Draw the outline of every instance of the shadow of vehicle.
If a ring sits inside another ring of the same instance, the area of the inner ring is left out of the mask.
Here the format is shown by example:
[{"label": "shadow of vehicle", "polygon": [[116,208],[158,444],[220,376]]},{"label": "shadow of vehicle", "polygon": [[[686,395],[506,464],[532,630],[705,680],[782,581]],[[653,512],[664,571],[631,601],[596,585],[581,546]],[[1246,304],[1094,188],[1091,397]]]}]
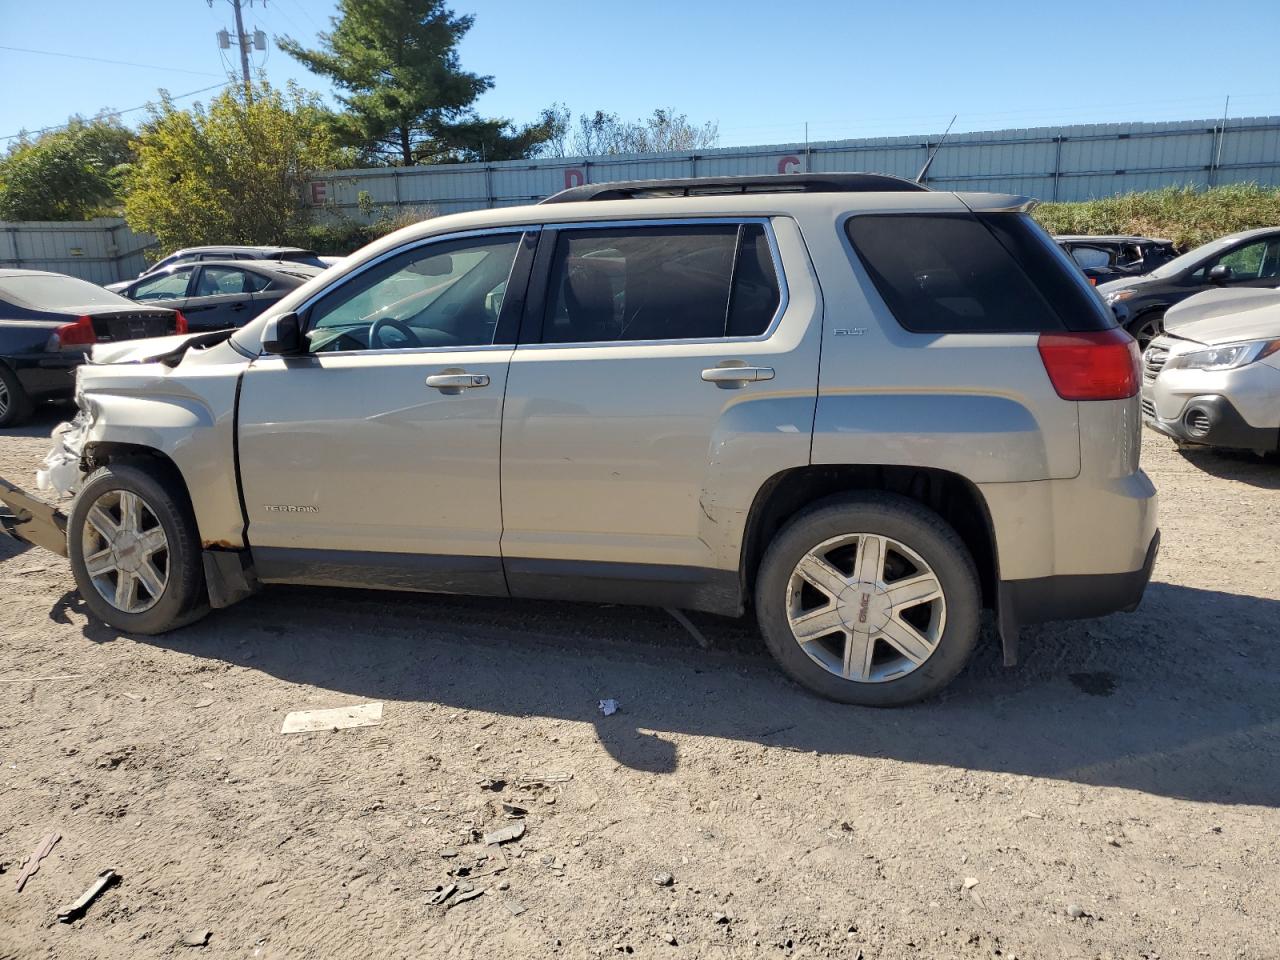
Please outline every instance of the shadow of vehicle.
[{"label": "shadow of vehicle", "polygon": [[1245,451],[1232,451],[1201,447],[1181,446],[1177,451],[1187,463],[1215,477],[1236,481],[1264,489],[1280,490],[1280,454],[1274,453],[1264,457]]},{"label": "shadow of vehicle", "polygon": [[[454,708],[595,722],[599,743],[620,765],[661,775],[679,768],[679,737],[718,737],[798,751],[878,757],[963,770],[973,768],[1215,802],[1280,806],[1280,702],[1273,679],[1280,673],[1280,601],[1156,583],[1138,614],[1026,631],[1023,664],[1005,670],[990,630],[973,662],[939,700],[898,710],[857,709],[817,700],[786,681],[763,652],[750,623],[702,616],[695,619],[714,649],[701,651],[662,610],[279,587],[170,635],[132,639],[263,672],[287,681],[368,699],[437,703]],[[607,719],[597,711],[598,698],[616,697],[623,710]],[[84,634],[97,642],[115,638],[116,632],[91,622]],[[50,615],[64,620],[75,597],[61,599]]]},{"label": "shadow of vehicle", "polygon": [[41,404],[35,407],[30,416],[18,426],[0,429],[0,437],[22,437],[31,438],[48,437],[55,426],[61,422],[72,419],[76,413],[76,408],[73,403],[59,401]]}]

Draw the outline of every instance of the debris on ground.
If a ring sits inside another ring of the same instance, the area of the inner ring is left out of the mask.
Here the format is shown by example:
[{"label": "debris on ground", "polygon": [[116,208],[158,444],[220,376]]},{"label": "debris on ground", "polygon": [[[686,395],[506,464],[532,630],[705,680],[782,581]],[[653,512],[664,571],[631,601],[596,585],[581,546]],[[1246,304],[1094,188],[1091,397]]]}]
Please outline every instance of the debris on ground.
[{"label": "debris on ground", "polygon": [[609,698],[599,700],[598,707],[601,713],[605,716],[611,716],[619,711],[620,707],[616,699]]},{"label": "debris on ground", "polygon": [[202,947],[208,944],[212,934],[212,931],[208,929],[194,931],[183,934],[180,942],[182,946],[191,947]]},{"label": "debris on ground", "polygon": [[527,908],[523,903],[510,897],[501,898],[501,903],[513,916],[517,917],[526,912]]},{"label": "debris on ground", "polygon": [[483,840],[486,845],[498,845],[519,839],[525,833],[525,825],[523,821],[518,821],[485,834]]},{"label": "debris on ground", "polygon": [[1065,912],[1067,916],[1073,919],[1078,919],[1090,916],[1083,908],[1076,904],[1072,903],[1067,905]]},{"label": "debris on ground", "polygon": [[507,781],[502,778],[496,778],[486,777],[477,782],[482,790],[489,790],[495,792],[500,792],[505,788]]},{"label": "debris on ground", "polygon": [[971,877],[966,877],[963,882],[963,890],[970,890],[977,886],[978,882],[977,878]]},{"label": "debris on ground", "polygon": [[84,914],[87,909],[102,892],[119,880],[119,876],[114,869],[105,869],[82,895],[71,904],[63,907],[57,912],[57,919],[64,923],[70,923]]},{"label": "debris on ground", "polygon": [[58,832],[51,832],[43,838],[33,851],[31,855],[23,860],[20,865],[22,869],[17,878],[16,885],[16,891],[21,892],[28,879],[39,871],[41,860],[47,857],[53,848],[62,837]]},{"label": "debris on ground", "polygon": [[702,649],[710,649],[712,645],[706,637],[681,610],[669,607],[663,609],[689,633]]},{"label": "debris on ground", "polygon": [[477,898],[485,893],[484,888],[479,888],[457,893],[450,902],[446,905],[446,909],[451,909],[461,904]]},{"label": "debris on ground", "polygon": [[280,733],[285,734],[322,731],[335,731],[341,729],[377,725],[382,723],[383,702],[376,702],[337,708],[289,712],[285,717]]},{"label": "debris on ground", "polygon": [[522,818],[527,815],[527,809],[514,803],[504,802],[502,804],[503,810],[509,817]]},{"label": "debris on ground", "polygon": [[455,882],[437,887],[433,894],[427,898],[426,903],[429,905],[438,905],[443,903],[458,890],[458,886]]},{"label": "debris on ground", "polygon": [[672,874],[666,872],[662,872],[657,874],[653,877],[653,881],[657,886],[664,887],[672,886],[674,882],[674,878]]},{"label": "debris on ground", "polygon": [[662,939],[668,944],[672,946],[678,945],[677,939],[674,933],[668,931],[662,935]]}]

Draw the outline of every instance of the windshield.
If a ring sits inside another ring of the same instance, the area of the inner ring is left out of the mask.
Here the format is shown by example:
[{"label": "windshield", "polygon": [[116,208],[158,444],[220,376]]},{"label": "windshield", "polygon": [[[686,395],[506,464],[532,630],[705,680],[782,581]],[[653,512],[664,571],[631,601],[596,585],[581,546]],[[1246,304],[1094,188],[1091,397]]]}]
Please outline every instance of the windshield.
[{"label": "windshield", "polygon": [[1219,251],[1235,243],[1238,238],[1232,237],[1226,237],[1211,241],[1169,261],[1147,275],[1162,279],[1170,278],[1197,264],[1215,251]]},{"label": "windshield", "polygon": [[0,296],[34,308],[55,310],[63,308],[100,305],[121,306],[134,306],[131,302],[92,283],[68,276],[49,274],[32,274],[30,275],[0,277]]}]

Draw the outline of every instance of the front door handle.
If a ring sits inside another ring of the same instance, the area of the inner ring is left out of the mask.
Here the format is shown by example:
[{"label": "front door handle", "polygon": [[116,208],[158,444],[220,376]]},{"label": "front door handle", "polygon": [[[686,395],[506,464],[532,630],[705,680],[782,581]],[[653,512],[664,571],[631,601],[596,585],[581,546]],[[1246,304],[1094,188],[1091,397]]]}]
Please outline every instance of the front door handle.
[{"label": "front door handle", "polygon": [[428,376],[425,380],[426,385],[433,388],[444,390],[460,390],[487,386],[490,382],[489,376],[482,374],[452,373],[443,373]]},{"label": "front door handle", "polygon": [[735,386],[750,382],[769,380],[774,379],[775,373],[773,367],[757,366],[719,366],[705,369],[701,373],[701,380],[725,386]]}]

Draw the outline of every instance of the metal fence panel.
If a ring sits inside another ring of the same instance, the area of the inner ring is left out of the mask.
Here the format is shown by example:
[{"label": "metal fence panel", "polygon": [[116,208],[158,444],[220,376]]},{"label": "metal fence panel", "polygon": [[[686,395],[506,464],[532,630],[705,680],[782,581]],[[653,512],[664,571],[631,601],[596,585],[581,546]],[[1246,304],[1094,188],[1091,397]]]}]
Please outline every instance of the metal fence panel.
[{"label": "metal fence panel", "polygon": [[46,270],[67,274],[97,283],[105,284],[137,275],[145,266],[145,250],[156,243],[154,237],[133,232],[121,218],[101,218],[83,222],[0,222],[0,267]]},{"label": "metal fence panel", "polygon": [[[1280,117],[1231,119],[1223,129],[1220,119],[1163,123],[1093,124],[956,134],[949,138],[930,169],[928,183],[944,189],[1010,192],[1051,200],[1077,200],[1179,184],[1205,185],[1252,181],[1274,186],[1280,184]],[[940,137],[931,135],[727,148],[687,153],[512,161],[374,170],[335,171],[321,177],[317,204],[321,217],[362,221],[396,206],[429,207],[440,213],[532,202],[571,185],[628,179],[864,170],[914,178]]]}]

